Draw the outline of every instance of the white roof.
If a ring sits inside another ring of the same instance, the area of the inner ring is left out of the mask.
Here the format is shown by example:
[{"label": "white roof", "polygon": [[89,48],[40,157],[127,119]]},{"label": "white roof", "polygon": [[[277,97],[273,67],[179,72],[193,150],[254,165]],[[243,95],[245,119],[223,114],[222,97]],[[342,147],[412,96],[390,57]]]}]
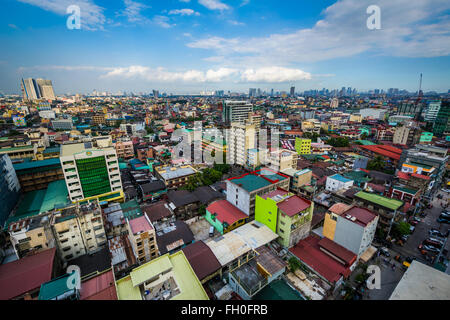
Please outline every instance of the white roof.
[{"label": "white roof", "polygon": [[224,266],[250,251],[260,247],[278,238],[278,235],[276,234],[266,226],[256,221],[252,221],[226,234],[219,238],[206,243],[210,248],[222,266]]},{"label": "white roof", "polygon": [[401,279],[391,296],[389,300],[450,300],[450,275],[414,260]]}]

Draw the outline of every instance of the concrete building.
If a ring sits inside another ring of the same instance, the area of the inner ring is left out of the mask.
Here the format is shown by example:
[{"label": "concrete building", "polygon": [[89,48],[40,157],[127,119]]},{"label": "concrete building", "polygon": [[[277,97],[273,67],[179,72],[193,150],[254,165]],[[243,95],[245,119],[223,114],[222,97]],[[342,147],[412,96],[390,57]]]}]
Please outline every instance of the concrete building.
[{"label": "concrete building", "polygon": [[368,119],[383,120],[387,111],[386,109],[367,108],[365,109],[361,109],[359,113],[362,117],[364,119]]},{"label": "concrete building", "polygon": [[297,152],[292,151],[285,149],[277,149],[279,150],[269,151],[264,160],[265,160],[262,164],[268,167],[277,172],[281,172],[288,169],[296,169],[297,167],[298,156]]},{"label": "concrete building", "polygon": [[133,144],[131,140],[127,140],[129,141],[117,141],[114,146],[116,150],[117,156],[120,159],[129,159],[134,158],[134,149]]},{"label": "concrete building", "polygon": [[353,186],[354,181],[350,179],[344,177],[338,174],[335,174],[335,175],[327,177],[326,182],[326,190],[333,192],[337,192],[339,190],[344,189],[348,189],[352,186]]},{"label": "concrete building", "polygon": [[256,148],[256,135],[257,133],[254,125],[248,125],[237,123],[231,123],[231,129],[226,131],[227,137],[226,136],[227,148],[227,164],[235,164],[243,166],[247,163],[248,150]]},{"label": "concrete building", "polygon": [[434,123],[437,118],[439,112],[441,107],[441,101],[430,101],[426,109],[424,119],[427,122],[432,122]]},{"label": "concrete building", "polygon": [[309,169],[298,170],[294,168],[289,168],[291,169],[285,169],[280,172],[290,177],[290,190],[296,193],[300,191],[301,187],[312,184],[311,183],[312,175],[312,171]]},{"label": "concrete building", "polygon": [[441,188],[442,179],[445,173],[449,158],[447,153],[447,149],[428,145],[418,144],[413,149],[403,150],[400,158],[398,167],[402,172],[409,173],[415,173],[429,176],[431,180],[428,188],[423,195],[425,199],[431,199],[436,191]]},{"label": "concrete building", "polygon": [[241,176],[228,179],[226,182],[227,186],[227,200],[238,208],[251,218],[253,218],[255,211],[255,201],[256,195],[262,195],[275,190],[278,188],[282,188],[288,191],[290,181],[289,177],[280,173],[274,171],[266,168],[260,170],[245,174]]},{"label": "concrete building", "polygon": [[232,101],[228,100],[223,102],[223,106],[222,121],[226,123],[230,123],[234,122],[245,123],[246,120],[248,120],[249,113],[253,112],[253,105],[245,101]]},{"label": "concrete building", "polygon": [[3,226],[6,220],[16,205],[19,199],[20,193],[20,184],[13,166],[11,160],[7,154],[0,154],[0,204],[1,202],[0,211],[0,227],[4,227]]},{"label": "concrete building", "polygon": [[19,259],[31,252],[35,252],[55,247],[55,243],[48,216],[38,216],[27,219],[24,219],[10,224],[8,228],[8,232],[10,236],[10,240],[16,254]]},{"label": "concrete building", "polygon": [[68,261],[87,254],[92,254],[101,250],[106,247],[107,241],[103,222],[101,209],[97,201],[93,201],[86,204],[78,204],[70,206],[54,214],[51,221],[54,236],[56,240],[56,244],[63,261]]},{"label": "concrete building", "polygon": [[182,251],[179,251],[171,255],[167,254],[138,267],[132,270],[128,276],[116,281],[117,295],[119,300],[209,300],[208,296],[186,257]]},{"label": "concrete building", "polygon": [[302,198],[282,189],[278,189],[261,196],[256,195],[255,216],[255,220],[260,222],[267,226],[274,232],[279,235],[278,242],[288,248],[293,246],[299,241],[305,238],[309,235],[314,207],[314,203],[306,199]]},{"label": "concrete building", "polygon": [[61,149],[61,155],[60,160],[71,202],[80,201],[86,199],[97,198],[101,201],[106,201],[110,202],[116,200],[123,201],[123,196],[122,185],[116,151],[113,147],[100,148],[92,146],[92,142],[72,144],[63,145]]},{"label": "concrete building", "polygon": [[426,265],[416,260],[414,260],[403,275],[403,277],[397,285],[390,297],[389,300],[434,300],[432,301],[441,300],[450,300],[450,275]]},{"label": "concrete building", "polygon": [[165,184],[168,189],[178,189],[186,184],[190,176],[194,175],[198,172],[194,168],[189,165],[174,166],[166,165],[154,167],[154,171],[157,177],[161,179]]},{"label": "concrete building", "polygon": [[315,133],[320,134],[321,124],[321,123],[319,120],[315,119],[309,119],[305,121],[302,121],[301,126],[302,131],[304,132]]},{"label": "concrete building", "polygon": [[56,130],[72,130],[73,128],[73,123],[71,118],[69,119],[65,119],[61,118],[63,119],[59,119],[53,120],[51,121],[53,129]]},{"label": "concrete building", "polygon": [[295,140],[295,149],[299,155],[307,155],[311,154],[311,139],[298,138],[298,136]]},{"label": "concrete building", "polygon": [[325,216],[323,231],[323,236],[335,242],[356,254],[359,258],[369,249],[374,238],[379,217],[374,213],[369,210],[355,206],[349,206],[343,211],[334,213],[333,207],[340,204],[335,204]]},{"label": "concrete building", "polygon": [[420,140],[421,135],[421,131],[419,128],[411,126],[403,126],[395,128],[395,132],[393,138],[393,143],[396,144],[412,146],[416,145]]},{"label": "concrete building", "polygon": [[141,264],[148,262],[158,257],[159,256],[158,245],[157,245],[155,228],[147,216],[148,215],[142,215],[132,219],[127,219],[127,224],[128,236],[136,258]]}]

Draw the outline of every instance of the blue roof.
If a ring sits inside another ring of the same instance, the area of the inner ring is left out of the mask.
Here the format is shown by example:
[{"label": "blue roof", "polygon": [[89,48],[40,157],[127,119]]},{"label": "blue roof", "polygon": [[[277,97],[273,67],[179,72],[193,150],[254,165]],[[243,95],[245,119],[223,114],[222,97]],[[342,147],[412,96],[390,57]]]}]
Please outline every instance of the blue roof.
[{"label": "blue roof", "polygon": [[330,177],[331,178],[332,178],[341,182],[345,182],[343,183],[354,181],[349,179],[348,179],[344,177],[339,174],[336,174]]},{"label": "blue roof", "polygon": [[13,166],[16,171],[21,170],[36,168],[60,164],[60,159],[58,158],[52,158],[50,159],[42,160],[38,161],[34,161],[26,162],[15,164]]}]

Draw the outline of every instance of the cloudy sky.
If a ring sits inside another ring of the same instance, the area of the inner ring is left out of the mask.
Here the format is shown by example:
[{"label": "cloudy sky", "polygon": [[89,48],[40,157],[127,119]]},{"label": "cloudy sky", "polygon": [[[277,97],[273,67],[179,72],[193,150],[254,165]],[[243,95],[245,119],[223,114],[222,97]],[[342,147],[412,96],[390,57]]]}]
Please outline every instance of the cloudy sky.
[{"label": "cloudy sky", "polygon": [[[450,88],[450,1],[446,0],[276,0],[3,0],[0,15],[0,93],[19,93],[21,77],[41,77],[53,80],[56,93],[86,93],[94,90],[115,92],[120,91],[149,92],[153,89],[180,94],[220,89],[247,92],[249,87],[288,91],[292,84],[300,91],[307,89],[354,87],[360,90],[398,88],[417,91],[420,73],[424,74],[423,89],[447,92]],[[81,29],[67,29],[67,8],[71,5],[79,5]],[[379,6],[381,15],[381,29],[370,30],[366,23],[372,12],[366,13],[370,5]]]}]

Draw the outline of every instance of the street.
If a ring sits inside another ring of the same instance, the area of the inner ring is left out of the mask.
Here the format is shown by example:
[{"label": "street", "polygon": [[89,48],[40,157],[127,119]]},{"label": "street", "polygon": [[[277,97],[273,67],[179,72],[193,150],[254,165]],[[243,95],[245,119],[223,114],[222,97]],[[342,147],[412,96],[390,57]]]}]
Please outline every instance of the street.
[{"label": "street", "polygon": [[[416,225],[414,233],[409,238],[407,242],[402,246],[395,244],[389,250],[391,256],[387,258],[381,255],[375,258],[375,264],[379,266],[381,271],[381,289],[367,290],[362,299],[369,300],[387,300],[390,296],[405,272],[402,268],[402,264],[394,260],[395,256],[400,255],[404,258],[411,257],[424,264],[431,265],[430,262],[426,261],[418,249],[423,240],[429,237],[429,230],[433,228],[440,230],[444,235],[450,227],[450,225],[444,224],[439,224],[436,220],[442,211],[443,210],[441,203],[448,198],[449,194],[439,191],[436,195],[432,202],[433,208],[424,210],[428,215],[420,222]],[[450,244],[448,240],[445,247],[448,251],[450,248]],[[442,195],[444,200],[437,199],[438,194]],[[392,263],[396,264],[395,270],[392,269]],[[390,262],[385,262],[386,259]]]}]

